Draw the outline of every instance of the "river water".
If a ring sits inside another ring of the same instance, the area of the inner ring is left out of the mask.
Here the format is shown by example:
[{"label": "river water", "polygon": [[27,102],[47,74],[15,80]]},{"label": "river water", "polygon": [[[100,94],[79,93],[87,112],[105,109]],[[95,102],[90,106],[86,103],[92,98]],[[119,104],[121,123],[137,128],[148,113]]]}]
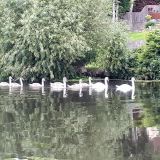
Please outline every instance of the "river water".
[{"label": "river water", "polygon": [[133,160],[160,160],[160,134],[159,130],[160,126],[160,83],[136,83],[135,93],[130,92],[126,94],[115,91],[115,84],[125,83],[121,81],[110,81],[108,91],[99,92],[89,89],[82,90],[82,92],[76,91],[53,91],[48,87],[43,88],[45,89],[34,90],[26,86],[22,89],[0,88],[0,159],[5,160],[19,159],[38,160]]}]

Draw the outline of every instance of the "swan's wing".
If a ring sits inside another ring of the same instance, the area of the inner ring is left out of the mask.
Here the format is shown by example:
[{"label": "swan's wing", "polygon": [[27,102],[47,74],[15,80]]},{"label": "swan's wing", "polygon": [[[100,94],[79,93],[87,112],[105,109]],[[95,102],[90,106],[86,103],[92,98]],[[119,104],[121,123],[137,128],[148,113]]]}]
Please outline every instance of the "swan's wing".
[{"label": "swan's wing", "polygon": [[125,93],[130,91],[131,89],[132,91],[132,86],[131,86],[127,84],[123,84],[119,86],[118,86],[116,90],[119,91],[124,92]]},{"label": "swan's wing", "polygon": [[60,92],[63,90],[63,87],[59,88],[55,87],[51,87],[51,91]]},{"label": "swan's wing", "polygon": [[9,86],[9,83],[5,82],[1,82],[0,85],[1,86]]},{"label": "swan's wing", "polygon": [[94,84],[93,83],[91,87],[97,92],[101,92],[104,91],[105,87],[106,87],[105,84],[101,83],[102,82],[98,82]]},{"label": "swan's wing", "polygon": [[101,83],[102,82],[98,82],[94,84],[92,84],[92,88],[97,88],[98,89],[105,88],[105,84]]},{"label": "swan's wing", "polygon": [[83,86],[81,87],[89,87],[89,84],[85,83],[80,84]]},{"label": "swan's wing", "polygon": [[62,91],[64,87],[64,84],[60,82],[56,82],[54,83],[50,83],[51,90],[56,91]]},{"label": "swan's wing", "polygon": [[20,87],[21,85],[17,83],[11,83],[11,87]]},{"label": "swan's wing", "polygon": [[42,85],[38,83],[33,83],[28,85],[31,87],[41,87]]},{"label": "swan's wing", "polygon": [[54,83],[50,83],[50,86],[56,88],[63,87],[64,85],[64,84],[60,82],[56,82]]},{"label": "swan's wing", "polygon": [[68,89],[75,91],[77,91],[82,87],[78,84],[72,84],[74,85],[70,85],[69,84]]},{"label": "swan's wing", "polygon": [[59,82],[56,82],[52,83],[49,84],[53,85],[63,85],[63,83]]},{"label": "swan's wing", "polygon": [[34,86],[39,85],[41,84],[38,83],[32,83],[28,85],[36,85]]}]

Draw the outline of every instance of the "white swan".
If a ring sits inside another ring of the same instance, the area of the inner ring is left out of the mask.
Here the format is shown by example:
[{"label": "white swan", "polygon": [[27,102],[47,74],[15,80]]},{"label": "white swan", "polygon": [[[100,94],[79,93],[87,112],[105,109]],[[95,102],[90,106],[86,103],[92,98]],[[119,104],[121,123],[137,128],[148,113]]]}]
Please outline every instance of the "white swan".
[{"label": "white swan", "polygon": [[82,79],[80,79],[78,84],[69,85],[68,88],[70,90],[79,91],[82,87]]},{"label": "white swan", "polygon": [[67,78],[65,77],[63,77],[63,83],[59,82],[51,83],[50,84],[51,89],[56,90],[61,90],[67,87],[66,82],[67,82]]},{"label": "white swan", "polygon": [[91,81],[91,77],[90,80],[89,84],[90,83],[89,85],[93,88],[91,89],[93,89],[97,91],[103,91],[105,89],[109,90],[108,89],[108,84],[109,78],[107,77],[105,77],[104,82],[106,83],[98,82],[93,84]]},{"label": "white swan", "polygon": [[12,78],[13,77],[9,76],[9,83],[7,82],[0,82],[0,87],[5,87],[9,86],[10,82]]},{"label": "white swan", "polygon": [[135,79],[133,76],[131,79],[132,85],[125,84],[119,85],[121,86],[116,85],[117,89],[116,87],[116,91],[118,91],[126,93],[132,90],[135,90],[135,82],[134,84]]},{"label": "white swan", "polygon": [[44,87],[44,83],[45,79],[43,77],[40,85],[40,83],[35,83],[29,84],[29,87],[35,88],[39,88]]},{"label": "white swan", "polygon": [[91,78],[90,76],[88,79],[89,83],[86,83],[82,82],[81,84],[83,89],[84,88],[88,88],[90,86]]},{"label": "white swan", "polygon": [[23,87],[23,78],[19,78],[20,83],[16,83],[12,82],[12,77],[10,77],[9,80],[9,87],[15,87],[15,88],[19,87]]}]

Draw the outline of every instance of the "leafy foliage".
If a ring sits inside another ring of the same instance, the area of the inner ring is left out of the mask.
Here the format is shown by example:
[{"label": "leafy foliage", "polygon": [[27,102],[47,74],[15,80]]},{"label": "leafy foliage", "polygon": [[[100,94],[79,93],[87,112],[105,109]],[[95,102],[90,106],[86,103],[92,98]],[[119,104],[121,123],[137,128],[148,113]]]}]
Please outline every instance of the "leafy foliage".
[{"label": "leafy foliage", "polygon": [[160,77],[160,31],[158,30],[155,31],[150,33],[149,32],[147,39],[146,46],[145,46],[137,51],[138,57],[138,64],[137,73],[139,78],[144,79],[159,79]]},{"label": "leafy foliage", "polygon": [[[106,40],[101,40],[101,44],[96,48],[98,48],[97,51],[98,55],[97,56],[97,63],[100,68],[104,69],[109,72],[111,77],[124,77],[125,71],[125,65],[127,54],[127,48],[126,43],[127,45],[127,38],[126,40],[127,35],[125,31],[125,28],[119,23],[116,23],[108,25],[108,29],[104,35],[101,35],[101,39],[105,38],[104,39]],[[107,37],[105,36],[106,34],[110,36]],[[113,27],[114,24],[114,29]]]},{"label": "leafy foliage", "polygon": [[129,12],[130,8],[130,4],[131,4],[130,0],[120,0],[120,14],[125,14],[123,13]]},{"label": "leafy foliage", "polygon": [[55,74],[57,78],[66,73],[69,69],[71,64],[81,57],[84,57],[83,52],[89,49],[87,44],[83,35],[85,20],[84,22],[83,15],[79,12],[82,12],[81,6],[75,3],[71,0],[69,4],[67,1],[59,2],[55,1],[51,3],[51,1],[36,1],[28,0],[26,10],[21,11],[19,10],[25,7],[23,5],[27,2],[22,3],[20,7],[18,4],[18,1],[14,1],[16,10],[12,6],[11,8],[7,7],[12,3],[9,2],[5,4],[4,8],[8,13],[4,19],[8,18],[2,30],[3,43],[2,46],[4,52],[3,61],[3,70],[5,70],[9,73],[14,73],[16,77],[20,74],[22,76],[31,76],[38,77],[46,75],[46,76]]},{"label": "leafy foliage", "polygon": [[145,24],[145,28],[148,28],[152,26],[155,26],[155,22],[151,21],[149,21]]},{"label": "leafy foliage", "polygon": [[124,27],[118,23],[111,24],[111,0],[88,0],[84,1],[78,0],[66,0],[62,1],[42,0],[2,0],[0,7],[1,8],[0,15],[0,43],[1,49],[0,54],[2,55],[0,61],[0,71],[1,77],[7,77],[10,75],[17,77],[22,76],[28,79],[34,79],[43,77],[54,78],[60,78],[64,76],[73,77],[75,74],[75,68],[89,62],[97,62],[98,66],[108,70],[111,74],[115,74],[115,76],[119,76],[118,72],[121,72],[122,66],[125,61],[126,49],[125,45],[126,41],[125,34],[123,35]]},{"label": "leafy foliage", "polygon": [[[22,1],[18,0],[5,1],[3,0],[0,6],[1,7],[0,18],[0,35],[1,57],[0,61],[1,69],[1,77],[7,77],[8,75],[17,76],[15,77],[22,76],[28,79],[32,78],[40,78],[46,76],[53,79],[53,74],[56,78],[60,78],[65,75],[73,77],[75,72],[75,66],[85,63],[89,61],[93,61],[99,52],[100,54],[112,52],[112,48],[119,45],[119,43],[122,39],[121,35],[116,31],[114,34],[113,26],[115,24],[110,24],[111,6],[111,1],[107,0],[87,0],[83,2],[79,0],[75,1],[71,0],[68,1],[46,0],[37,1],[33,0]],[[109,39],[110,36],[113,36],[112,42],[105,44]],[[118,43],[117,38],[121,39]],[[113,41],[113,46],[110,46]],[[113,32],[111,35],[110,32]]]}]

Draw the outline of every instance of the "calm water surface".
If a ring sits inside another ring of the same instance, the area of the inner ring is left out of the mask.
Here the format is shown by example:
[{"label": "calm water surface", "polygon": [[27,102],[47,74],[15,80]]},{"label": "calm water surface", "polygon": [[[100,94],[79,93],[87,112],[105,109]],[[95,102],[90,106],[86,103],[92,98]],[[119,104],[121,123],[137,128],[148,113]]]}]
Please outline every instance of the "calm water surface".
[{"label": "calm water surface", "polygon": [[79,93],[79,91],[63,91],[57,92],[51,91],[49,87],[44,88],[44,90],[33,90],[28,88],[27,86],[22,89],[16,89],[0,88],[0,159],[5,160],[10,160],[16,158],[24,158],[32,160],[115,160],[160,160],[160,135],[159,131],[160,125],[160,83],[136,83],[136,89],[134,93],[123,94],[115,91],[115,84],[120,84],[125,82],[115,81],[110,81],[108,92],[104,91],[99,93],[95,91],[87,89]]}]

